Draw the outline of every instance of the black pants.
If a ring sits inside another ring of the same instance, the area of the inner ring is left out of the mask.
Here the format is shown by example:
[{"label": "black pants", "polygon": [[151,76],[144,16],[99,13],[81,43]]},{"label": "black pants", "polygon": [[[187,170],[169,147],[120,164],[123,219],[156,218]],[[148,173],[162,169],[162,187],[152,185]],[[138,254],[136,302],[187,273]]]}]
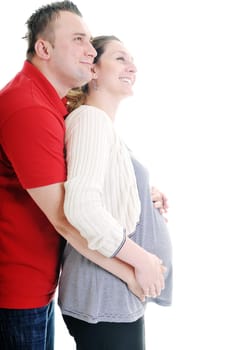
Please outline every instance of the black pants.
[{"label": "black pants", "polygon": [[81,350],[145,350],[144,322],[144,319],[142,318],[134,322],[126,323],[102,322],[95,324],[88,323],[75,318],[69,316],[63,315],[63,317],[70,334],[74,337],[76,344],[76,349]]}]

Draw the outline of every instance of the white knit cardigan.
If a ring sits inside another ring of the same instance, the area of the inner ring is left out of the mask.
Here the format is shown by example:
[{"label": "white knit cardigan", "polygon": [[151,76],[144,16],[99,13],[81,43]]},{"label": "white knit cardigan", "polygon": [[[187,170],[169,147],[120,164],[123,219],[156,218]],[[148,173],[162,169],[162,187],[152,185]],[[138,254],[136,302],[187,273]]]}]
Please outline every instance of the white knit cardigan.
[{"label": "white knit cardigan", "polygon": [[95,107],[83,105],[72,112],[66,119],[66,135],[65,142],[66,146],[67,164],[68,173],[65,185],[65,194],[64,211],[67,218],[72,225],[78,229],[83,237],[87,240],[89,248],[98,251],[107,257],[114,256],[121,248],[125,240],[125,235],[129,235],[134,231],[140,215],[140,203],[134,171],[129,152],[127,148],[116,132],[112,121],[105,112]]}]

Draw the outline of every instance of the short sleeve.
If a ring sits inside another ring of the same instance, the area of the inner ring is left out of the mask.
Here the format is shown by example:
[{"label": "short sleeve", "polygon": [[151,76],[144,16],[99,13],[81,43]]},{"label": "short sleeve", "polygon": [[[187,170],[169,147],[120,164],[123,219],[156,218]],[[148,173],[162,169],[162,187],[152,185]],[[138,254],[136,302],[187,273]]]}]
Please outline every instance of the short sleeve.
[{"label": "short sleeve", "polygon": [[64,137],[65,131],[64,122],[49,110],[39,107],[35,107],[22,110],[12,115],[2,126],[1,131],[2,146],[21,184],[25,188],[32,188],[47,185],[54,183],[65,181],[66,177],[64,150]]}]

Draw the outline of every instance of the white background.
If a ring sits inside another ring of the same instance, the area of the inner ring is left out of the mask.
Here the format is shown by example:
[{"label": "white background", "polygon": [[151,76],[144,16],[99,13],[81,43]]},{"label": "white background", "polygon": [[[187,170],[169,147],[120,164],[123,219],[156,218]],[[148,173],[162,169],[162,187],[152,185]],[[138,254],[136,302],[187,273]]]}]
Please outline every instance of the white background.
[{"label": "white background", "polygon": [[[167,350],[174,348],[179,350],[232,349],[231,331],[232,295],[231,272],[231,197],[232,193],[231,178],[231,132],[230,121],[232,114],[231,100],[232,88],[232,28],[230,1],[218,0],[165,0],[155,1],[149,0],[137,1],[81,0],[76,2],[90,28],[93,35],[104,34],[115,34],[130,48],[138,67],[138,75],[134,96],[123,103],[120,109],[116,125],[124,138],[137,156],[150,170],[151,182],[165,192],[169,199],[169,226],[173,240],[175,274],[173,307],[167,309],[150,304],[146,313],[147,350]],[[0,57],[0,88],[21,68],[25,55],[26,46],[21,38],[25,33],[24,24],[34,9],[48,2],[36,0],[24,1],[6,2],[1,6],[0,17],[1,48]],[[56,350],[74,349],[73,344],[65,329],[57,308],[57,319]]]}]

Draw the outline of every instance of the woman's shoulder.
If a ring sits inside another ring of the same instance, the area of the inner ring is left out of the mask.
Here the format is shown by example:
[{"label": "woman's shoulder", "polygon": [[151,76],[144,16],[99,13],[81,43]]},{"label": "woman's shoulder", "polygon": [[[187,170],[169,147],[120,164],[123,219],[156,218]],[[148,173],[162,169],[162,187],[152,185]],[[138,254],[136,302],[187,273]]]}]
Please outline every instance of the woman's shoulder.
[{"label": "woman's shoulder", "polygon": [[68,125],[71,123],[75,123],[75,121],[82,119],[89,120],[93,119],[104,124],[107,124],[112,126],[112,122],[108,115],[102,110],[94,106],[86,105],[81,105],[70,113],[66,118],[65,121],[66,125]]},{"label": "woman's shoulder", "polygon": [[75,132],[85,132],[92,135],[97,134],[103,135],[101,137],[106,137],[110,140],[114,139],[113,135],[115,135],[115,130],[112,122],[109,116],[102,110],[96,107],[87,105],[81,105],[81,106],[72,111],[67,117],[65,121],[66,131],[66,137],[68,137]]}]

